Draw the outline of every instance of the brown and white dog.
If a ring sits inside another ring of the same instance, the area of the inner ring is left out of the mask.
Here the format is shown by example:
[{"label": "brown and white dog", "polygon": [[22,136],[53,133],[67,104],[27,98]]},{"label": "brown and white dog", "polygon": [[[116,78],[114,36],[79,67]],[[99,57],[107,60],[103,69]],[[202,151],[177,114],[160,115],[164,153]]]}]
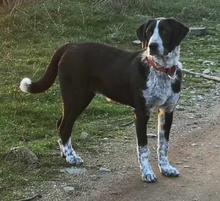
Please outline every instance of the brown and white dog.
[{"label": "brown and white dog", "polygon": [[79,165],[84,162],[76,153],[72,147],[71,140],[71,135],[73,124],[82,112],[89,104],[96,94],[100,93],[113,100],[126,105],[133,107],[136,115],[136,128],[138,147],[137,149],[143,180],[147,182],[156,182],[156,176],[151,168],[147,137],[147,124],[151,113],[158,110],[158,162],[161,173],[167,176],[179,176],[179,171],[169,163],[168,156],[168,149],[169,135],[173,117],[173,113],[180,96],[181,82],[181,70],[182,66],[179,61],[180,51],[180,43],[187,34],[189,30],[186,26],[174,19],[170,18],[159,18],[149,20],[137,29],[137,35],[146,49],[145,51],[135,52],[130,52],[98,43],[70,43],[61,47],[55,52],[49,65],[43,77],[34,83],[28,78],[24,78],[20,84],[20,89],[25,92],[34,93],[40,93],[51,87],[58,74],[63,103],[63,114],[56,125],[59,132],[61,140],[59,142],[62,155],[68,163],[75,165]]}]

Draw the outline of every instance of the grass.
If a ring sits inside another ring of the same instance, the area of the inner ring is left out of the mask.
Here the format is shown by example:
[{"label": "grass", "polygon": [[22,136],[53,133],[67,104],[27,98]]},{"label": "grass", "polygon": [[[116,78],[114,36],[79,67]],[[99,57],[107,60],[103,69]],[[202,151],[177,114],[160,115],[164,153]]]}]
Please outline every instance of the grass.
[{"label": "grass", "polygon": [[[64,43],[71,41],[95,41],[110,44],[125,49],[135,51],[141,47],[133,46],[131,42],[136,39],[135,29],[150,16],[172,16],[184,22],[189,26],[206,26],[210,34],[201,37],[189,36],[183,41],[182,46],[181,60],[186,68],[201,72],[209,66],[203,65],[204,60],[218,61],[218,55],[220,51],[219,38],[220,38],[219,13],[220,6],[217,0],[206,1],[200,0],[173,1],[169,0],[158,1],[146,0],[126,1],[114,0],[81,0],[77,1],[65,0],[48,0],[42,2],[18,4],[22,1],[0,7],[0,47],[1,51],[0,58],[0,108],[1,112],[0,121],[0,189],[1,199],[6,201],[22,198],[22,190],[32,181],[48,180],[55,175],[54,171],[65,164],[59,157],[56,140],[58,139],[55,128],[55,124],[61,114],[61,103],[58,83],[56,82],[50,90],[43,94],[33,95],[21,93],[18,86],[21,79],[26,76],[36,80],[42,75],[51,57],[54,50]],[[117,104],[108,104],[103,96],[98,96],[81,116],[74,128],[74,145],[85,150],[97,145],[103,137],[116,138],[126,134],[122,125],[132,120],[133,116],[130,108]],[[27,146],[40,155],[41,161],[40,167],[30,167],[25,163],[17,161],[13,163],[5,161],[5,156],[11,148],[18,146]],[[184,88],[180,105],[190,105],[191,91],[196,91],[197,95],[202,95],[214,87],[214,83],[189,75],[184,75]],[[93,140],[88,143],[78,137],[83,130],[93,135]],[[219,68],[219,62],[215,65],[210,67],[214,74]],[[114,32],[117,37],[111,37]],[[86,143],[90,146],[80,146]],[[152,126],[156,120],[152,119]],[[20,194],[10,192],[21,192]]]}]

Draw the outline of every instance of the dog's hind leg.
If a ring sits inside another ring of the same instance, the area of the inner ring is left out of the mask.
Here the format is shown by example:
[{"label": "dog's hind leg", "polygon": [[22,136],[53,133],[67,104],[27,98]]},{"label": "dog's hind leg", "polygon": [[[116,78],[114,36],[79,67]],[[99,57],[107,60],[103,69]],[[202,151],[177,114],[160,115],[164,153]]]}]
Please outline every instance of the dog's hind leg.
[{"label": "dog's hind leg", "polygon": [[158,155],[158,162],[159,168],[162,174],[166,176],[175,177],[179,175],[179,171],[169,163],[168,156],[168,151],[169,135],[173,118],[173,112],[165,112],[164,110],[160,109],[158,115],[158,151],[157,149]]},{"label": "dog's hind leg", "polygon": [[63,103],[63,115],[62,119],[59,120],[57,125],[59,133],[61,138],[58,142],[60,146],[61,154],[66,160],[69,164],[78,165],[82,165],[83,161],[76,153],[73,148],[71,142],[71,136],[73,125],[75,121],[82,112],[88,105],[96,94],[89,92],[82,89],[83,90],[78,90],[77,94],[72,92],[74,91],[69,91],[69,93],[62,93]]}]

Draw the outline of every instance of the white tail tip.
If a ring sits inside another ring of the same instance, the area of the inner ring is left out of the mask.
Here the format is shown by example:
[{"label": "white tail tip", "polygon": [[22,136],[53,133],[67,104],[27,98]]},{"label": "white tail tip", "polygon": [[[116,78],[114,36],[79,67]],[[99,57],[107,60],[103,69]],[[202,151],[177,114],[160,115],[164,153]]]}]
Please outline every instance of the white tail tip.
[{"label": "white tail tip", "polygon": [[31,86],[32,82],[29,78],[23,78],[21,82],[20,83],[20,87],[21,91],[25,92],[29,92],[29,87]]}]

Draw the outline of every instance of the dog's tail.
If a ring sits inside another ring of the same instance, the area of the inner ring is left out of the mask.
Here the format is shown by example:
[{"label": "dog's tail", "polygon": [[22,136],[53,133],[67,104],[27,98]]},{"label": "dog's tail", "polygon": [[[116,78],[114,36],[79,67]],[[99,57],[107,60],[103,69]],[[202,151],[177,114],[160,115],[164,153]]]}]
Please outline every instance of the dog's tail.
[{"label": "dog's tail", "polygon": [[30,81],[32,80],[28,78],[23,78],[21,82],[20,83],[20,87],[21,91],[31,93],[40,93],[45,91],[51,87],[55,80],[57,75],[59,62],[62,56],[67,49],[68,48],[68,44],[66,44],[59,48],[54,54],[49,65],[44,74],[38,81],[34,82]]}]

